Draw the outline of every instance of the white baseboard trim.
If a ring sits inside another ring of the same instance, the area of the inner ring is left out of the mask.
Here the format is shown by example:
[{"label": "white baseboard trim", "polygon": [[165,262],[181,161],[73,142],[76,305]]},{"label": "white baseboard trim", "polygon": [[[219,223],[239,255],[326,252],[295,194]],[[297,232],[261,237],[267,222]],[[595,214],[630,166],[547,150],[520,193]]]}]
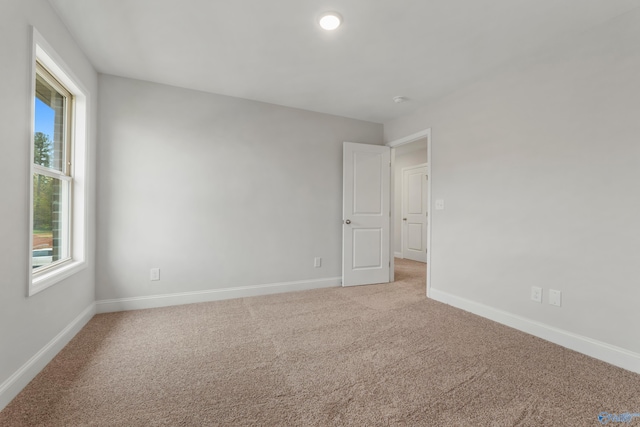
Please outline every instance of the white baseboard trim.
[{"label": "white baseboard trim", "polygon": [[403,256],[402,252],[394,252],[394,257],[399,258],[401,258],[402,260]]},{"label": "white baseboard trim", "polygon": [[640,354],[587,337],[554,327],[520,316],[463,298],[436,289],[430,288],[430,298],[475,314],[527,333],[567,348],[622,368],[640,374]]},{"label": "white baseboard trim", "polygon": [[328,278],[279,283],[237,287],[178,293],[104,300],[96,301],[96,313],[103,313],[163,307],[170,306],[230,299],[297,291],[341,286],[341,277]]},{"label": "white baseboard trim", "polygon": [[94,303],[92,303],[58,334],[48,343],[12,375],[0,385],[0,410],[6,407],[31,380],[38,374],[87,323],[96,313],[96,308]]}]

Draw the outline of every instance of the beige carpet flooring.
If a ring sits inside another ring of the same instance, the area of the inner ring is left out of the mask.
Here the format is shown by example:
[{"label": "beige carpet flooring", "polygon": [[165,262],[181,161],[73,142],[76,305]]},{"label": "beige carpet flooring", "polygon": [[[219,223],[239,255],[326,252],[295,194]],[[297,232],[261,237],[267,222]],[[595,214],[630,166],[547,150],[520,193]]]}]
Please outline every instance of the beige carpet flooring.
[{"label": "beige carpet flooring", "polygon": [[[640,375],[625,371],[482,318],[425,298],[424,264],[397,259],[397,281],[392,284],[317,290],[148,310],[97,315],[29,385],[0,414],[0,426],[222,426],[245,425],[282,426],[598,426],[598,413],[640,413]],[[640,417],[630,423],[609,425],[640,425]]]}]

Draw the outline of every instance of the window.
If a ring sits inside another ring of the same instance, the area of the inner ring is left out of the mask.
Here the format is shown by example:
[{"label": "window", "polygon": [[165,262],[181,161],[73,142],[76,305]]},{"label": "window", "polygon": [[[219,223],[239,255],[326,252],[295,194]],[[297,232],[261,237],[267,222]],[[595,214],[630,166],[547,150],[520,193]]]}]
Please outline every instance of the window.
[{"label": "window", "polygon": [[86,228],[85,188],[87,93],[63,62],[34,28],[33,93],[33,131],[31,135],[31,192],[30,275],[29,296],[34,294],[85,268]]},{"label": "window", "polygon": [[[71,190],[72,183],[70,154],[72,149],[69,126],[72,122],[73,95],[51,75],[38,61],[36,67],[33,154],[33,198],[32,267],[35,273],[70,260],[70,228]],[[42,256],[43,249],[51,253],[51,256]]]}]

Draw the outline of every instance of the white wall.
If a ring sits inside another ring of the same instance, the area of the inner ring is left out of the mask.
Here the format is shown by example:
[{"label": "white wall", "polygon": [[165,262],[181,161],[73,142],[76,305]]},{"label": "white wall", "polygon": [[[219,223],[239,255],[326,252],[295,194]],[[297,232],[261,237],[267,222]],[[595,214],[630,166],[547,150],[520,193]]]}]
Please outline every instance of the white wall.
[{"label": "white wall", "polygon": [[[558,44],[552,49],[466,87],[416,114],[385,124],[385,140],[390,141],[432,127],[432,199],[445,199],[445,211],[432,211],[432,289],[439,295],[452,296],[527,320],[634,352],[635,369],[640,371],[639,359],[640,291],[640,78],[640,10],[635,10],[578,37]],[[546,303],[549,288],[563,291],[563,306],[559,308]],[[544,305],[529,301],[530,286],[544,287]]]},{"label": "white wall", "polygon": [[[97,297],[98,301],[230,288],[306,280],[319,280],[341,276],[342,141],[382,144],[382,125],[100,74],[99,83],[100,136],[98,183],[98,242]],[[151,267],[161,268],[161,281],[148,281]],[[313,268],[313,257],[322,257],[322,268]]]},{"label": "white wall", "polygon": [[426,140],[418,141],[396,148],[394,167],[394,253],[402,253],[402,228],[403,224],[402,217],[402,169],[408,167],[417,165],[427,163],[427,149]]},{"label": "white wall", "polygon": [[[95,129],[95,95],[97,91],[97,75],[47,2],[35,0],[2,1],[0,19],[0,89],[3,101],[0,105],[0,127],[1,161],[4,179],[0,180],[1,199],[0,208],[0,410],[35,371],[28,369],[27,362],[48,344],[81,313],[92,305],[94,300],[94,252],[93,248],[95,225],[93,218],[95,214],[93,192],[95,160],[92,155],[88,165],[89,205],[89,268],[31,297],[27,297],[29,274],[29,196],[31,96],[31,65],[32,57],[31,24],[35,27],[63,59],[90,93],[94,104],[89,106],[90,128]],[[89,153],[95,152],[95,134],[92,129],[89,139]],[[20,368],[27,369],[21,375],[17,375]],[[46,359],[51,353],[41,355]]]}]

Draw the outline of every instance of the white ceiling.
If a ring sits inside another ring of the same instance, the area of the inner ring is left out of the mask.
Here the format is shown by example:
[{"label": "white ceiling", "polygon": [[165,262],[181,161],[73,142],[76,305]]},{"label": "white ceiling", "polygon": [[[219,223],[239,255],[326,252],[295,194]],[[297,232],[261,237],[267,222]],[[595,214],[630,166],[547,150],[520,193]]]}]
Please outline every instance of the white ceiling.
[{"label": "white ceiling", "polygon": [[[639,0],[224,0],[50,0],[80,45],[99,72],[366,120],[381,123],[404,115],[495,69],[545,48],[561,39],[587,30],[640,5]],[[317,24],[318,15],[328,10],[337,10],[344,18],[344,24],[335,32],[324,32]],[[408,102],[396,105],[391,98],[398,95],[410,98]]]}]

